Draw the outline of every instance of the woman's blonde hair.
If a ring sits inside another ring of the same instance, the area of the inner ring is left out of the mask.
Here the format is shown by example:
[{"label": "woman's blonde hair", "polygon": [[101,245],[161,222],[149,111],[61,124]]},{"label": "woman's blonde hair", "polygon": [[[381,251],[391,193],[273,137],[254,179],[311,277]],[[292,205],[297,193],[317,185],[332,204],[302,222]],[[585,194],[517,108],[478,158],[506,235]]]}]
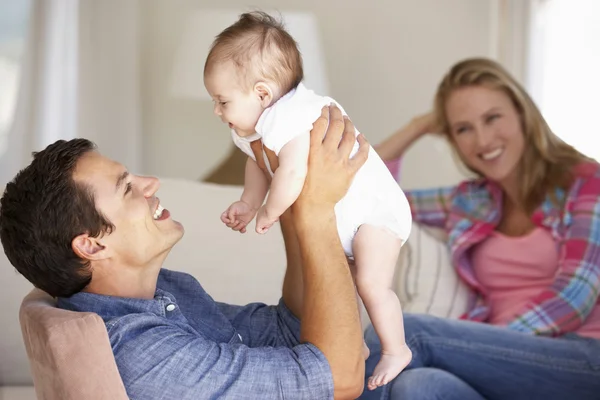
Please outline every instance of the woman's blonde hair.
[{"label": "woman's blonde hair", "polygon": [[[525,149],[518,166],[521,181],[519,191],[520,201],[527,212],[533,212],[548,194],[555,201],[554,193],[557,188],[567,190],[572,183],[574,166],[589,159],[556,136],[551,130],[536,105],[521,85],[498,63],[484,58],[465,59],[454,65],[440,83],[435,98],[434,108],[438,125],[442,132],[446,132],[449,140],[456,152],[460,155],[450,133],[450,128],[446,112],[446,104],[451,94],[458,89],[471,86],[479,86],[502,91],[508,95],[521,117],[523,134],[525,138]],[[481,175],[466,164],[463,158],[463,162],[474,174]]]}]

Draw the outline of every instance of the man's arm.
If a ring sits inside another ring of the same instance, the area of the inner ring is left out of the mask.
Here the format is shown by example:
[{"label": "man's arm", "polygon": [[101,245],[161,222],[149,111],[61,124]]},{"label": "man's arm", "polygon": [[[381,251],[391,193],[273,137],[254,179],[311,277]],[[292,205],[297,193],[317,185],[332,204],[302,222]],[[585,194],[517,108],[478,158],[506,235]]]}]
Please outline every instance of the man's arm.
[{"label": "man's arm", "polygon": [[[355,173],[367,158],[368,150],[363,138],[359,135],[360,150],[352,160],[347,159],[355,142],[354,130],[350,122],[342,119],[340,111],[333,107],[331,111],[331,123],[328,130],[329,109],[325,109],[311,132],[311,146],[307,177],[301,193],[295,204],[280,217],[281,227],[285,242],[288,265],[283,286],[283,302],[296,317],[301,317],[301,342],[314,345],[323,355],[329,365],[334,385],[335,398],[354,399],[362,393],[364,378],[364,362],[362,350],[362,331],[359,318],[354,287],[345,256],[339,240],[335,219],[334,206],[346,192]],[[297,332],[297,322],[285,317],[285,311],[280,303],[276,316],[273,308],[263,307],[250,313],[239,311],[251,305],[231,311],[230,319],[236,326],[264,326],[266,317],[269,324],[290,325],[286,342],[293,339],[293,331]],[[273,337],[263,337],[259,335],[253,341],[255,345],[276,345],[284,342],[275,342]],[[328,140],[322,141],[326,131]],[[241,313],[245,319],[240,321]]]},{"label": "man's arm", "polygon": [[362,333],[354,285],[346,258],[338,234],[334,207],[347,191],[355,174],[368,158],[368,146],[361,134],[358,138],[361,147],[353,159],[348,159],[355,141],[355,131],[350,121],[343,117],[339,108],[333,107],[324,108],[321,116],[315,123],[311,132],[308,171],[302,192],[292,207],[293,222],[295,227],[302,261],[303,280],[304,286],[301,328],[301,341],[311,343],[323,352],[329,363],[333,377],[336,398],[356,398],[362,393],[364,380],[364,360],[362,350]]},{"label": "man's arm", "polygon": [[[222,398],[267,399],[329,399],[334,395],[329,366],[322,352],[311,344],[302,344],[292,347],[262,347],[252,348],[240,343],[218,343],[175,325],[165,324],[164,320],[158,317],[139,320],[135,324],[136,335],[129,334],[124,330],[119,333],[120,326],[126,325],[122,320],[109,330],[115,359],[129,396],[136,399],[160,398],[171,399],[215,399]],[[233,342],[238,337],[234,333]]]},{"label": "man's arm", "polygon": [[280,218],[280,224],[285,246],[287,266],[283,282],[282,297],[283,301],[287,307],[297,318],[301,319],[302,315],[303,299],[304,292],[302,272],[302,261],[301,254],[295,227],[293,222],[292,209],[288,209]]}]

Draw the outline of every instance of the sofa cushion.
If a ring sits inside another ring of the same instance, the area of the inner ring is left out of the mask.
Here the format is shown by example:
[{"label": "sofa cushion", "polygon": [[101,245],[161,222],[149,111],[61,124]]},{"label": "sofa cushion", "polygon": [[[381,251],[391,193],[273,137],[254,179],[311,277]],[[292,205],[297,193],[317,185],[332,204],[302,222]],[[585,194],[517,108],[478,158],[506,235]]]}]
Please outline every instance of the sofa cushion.
[{"label": "sofa cushion", "polygon": [[0,400],[38,400],[33,386],[0,386]]},{"label": "sofa cushion", "polygon": [[397,267],[395,288],[401,300],[404,313],[422,313],[442,317],[457,318],[467,310],[469,289],[458,277],[452,265],[447,247],[439,232],[434,232],[417,224],[413,224],[411,234],[407,242],[402,248]]}]

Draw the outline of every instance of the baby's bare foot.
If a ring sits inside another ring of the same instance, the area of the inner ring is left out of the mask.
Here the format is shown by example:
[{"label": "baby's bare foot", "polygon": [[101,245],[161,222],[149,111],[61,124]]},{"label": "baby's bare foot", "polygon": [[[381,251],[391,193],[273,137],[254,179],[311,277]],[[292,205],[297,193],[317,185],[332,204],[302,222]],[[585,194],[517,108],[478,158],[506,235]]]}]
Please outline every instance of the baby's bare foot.
[{"label": "baby's bare foot", "polygon": [[386,354],[382,352],[381,358],[376,366],[372,376],[369,379],[367,385],[369,390],[373,390],[380,386],[385,385],[395,378],[410,362],[412,358],[412,354],[409,348],[405,345],[400,353],[394,354]]}]

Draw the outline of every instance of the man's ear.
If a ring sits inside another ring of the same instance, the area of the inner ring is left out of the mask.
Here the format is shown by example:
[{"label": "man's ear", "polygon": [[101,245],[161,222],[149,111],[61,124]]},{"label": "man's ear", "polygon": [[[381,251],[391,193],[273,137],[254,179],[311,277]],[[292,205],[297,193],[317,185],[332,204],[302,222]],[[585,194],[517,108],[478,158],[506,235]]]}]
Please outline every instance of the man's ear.
[{"label": "man's ear", "polygon": [[255,94],[259,97],[262,107],[265,108],[269,107],[274,97],[274,94],[269,84],[263,81],[262,81],[255,84],[254,89]]},{"label": "man's ear", "polygon": [[86,260],[99,260],[107,258],[107,251],[105,246],[101,244],[98,238],[91,237],[86,233],[78,236],[73,239],[71,245],[73,250],[77,255],[79,257]]}]

